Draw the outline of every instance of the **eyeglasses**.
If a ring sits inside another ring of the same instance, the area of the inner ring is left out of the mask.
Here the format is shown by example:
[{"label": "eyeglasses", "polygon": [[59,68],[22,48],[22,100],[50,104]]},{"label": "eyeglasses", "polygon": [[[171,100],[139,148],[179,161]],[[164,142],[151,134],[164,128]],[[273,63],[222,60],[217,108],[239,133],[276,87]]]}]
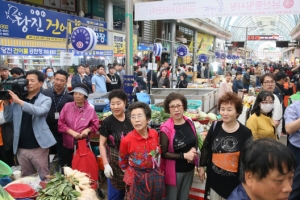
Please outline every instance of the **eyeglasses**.
[{"label": "eyeglasses", "polygon": [[182,107],[183,105],[173,105],[168,108],[172,110],[183,108]]},{"label": "eyeglasses", "polygon": [[136,116],[131,116],[130,118],[131,120],[135,120],[138,119],[138,120],[142,119],[145,115],[138,115]]},{"label": "eyeglasses", "polygon": [[267,85],[273,84],[276,82],[274,81],[266,81],[262,83],[267,84],[269,84]]}]

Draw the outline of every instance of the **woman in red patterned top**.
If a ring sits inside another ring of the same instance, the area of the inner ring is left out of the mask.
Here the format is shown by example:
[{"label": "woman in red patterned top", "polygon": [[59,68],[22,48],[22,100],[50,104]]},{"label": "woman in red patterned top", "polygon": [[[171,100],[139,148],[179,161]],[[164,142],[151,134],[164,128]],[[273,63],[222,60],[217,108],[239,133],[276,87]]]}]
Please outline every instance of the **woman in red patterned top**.
[{"label": "woman in red patterned top", "polygon": [[119,166],[124,172],[125,170],[124,181],[130,188],[127,194],[127,199],[134,200],[162,200],[164,193],[164,177],[159,168],[160,156],[160,151],[158,133],[153,129],[149,129],[147,125],[151,117],[151,110],[147,104],[139,102],[137,102],[129,106],[129,114],[131,122],[134,128],[135,129],[121,140],[120,151]]}]

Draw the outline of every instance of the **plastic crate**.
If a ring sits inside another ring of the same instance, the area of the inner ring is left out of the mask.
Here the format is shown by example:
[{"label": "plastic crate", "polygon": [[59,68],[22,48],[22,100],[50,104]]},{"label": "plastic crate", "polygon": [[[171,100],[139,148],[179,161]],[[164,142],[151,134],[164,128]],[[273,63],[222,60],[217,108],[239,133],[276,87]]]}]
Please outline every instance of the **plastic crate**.
[{"label": "plastic crate", "polygon": [[162,111],[163,109],[163,107],[154,106],[156,105],[154,104],[150,104],[150,107],[152,111]]},{"label": "plastic crate", "polygon": [[197,108],[202,106],[202,101],[200,100],[188,100],[187,105],[188,103],[188,109],[197,109]]}]

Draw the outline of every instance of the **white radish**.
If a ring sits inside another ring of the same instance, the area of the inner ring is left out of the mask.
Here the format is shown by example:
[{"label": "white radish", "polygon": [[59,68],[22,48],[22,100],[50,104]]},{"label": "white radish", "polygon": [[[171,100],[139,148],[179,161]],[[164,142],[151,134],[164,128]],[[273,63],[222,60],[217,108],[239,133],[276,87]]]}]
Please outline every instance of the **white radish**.
[{"label": "white radish", "polygon": [[90,185],[86,185],[79,183],[78,186],[83,190],[90,189]]},{"label": "white radish", "polygon": [[79,178],[85,177],[86,175],[86,174],[78,171],[78,173],[77,171],[74,175],[74,178],[78,179]]},{"label": "white radish", "polygon": [[79,181],[79,184],[88,185],[90,184],[90,181],[88,180],[86,181]]},{"label": "white radish", "polygon": [[75,185],[75,190],[79,192],[81,192],[81,190],[78,185]]},{"label": "white radish", "polygon": [[83,178],[78,178],[76,179],[80,182],[86,182],[90,183],[90,179],[86,177],[81,177]]}]

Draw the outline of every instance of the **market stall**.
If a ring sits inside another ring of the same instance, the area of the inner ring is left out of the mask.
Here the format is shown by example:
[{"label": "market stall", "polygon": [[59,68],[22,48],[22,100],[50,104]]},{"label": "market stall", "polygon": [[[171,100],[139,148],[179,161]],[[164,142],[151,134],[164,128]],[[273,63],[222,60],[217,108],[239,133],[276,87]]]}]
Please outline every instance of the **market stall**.
[{"label": "market stall", "polygon": [[152,88],[150,96],[152,105],[153,104],[163,102],[167,95],[173,92],[179,93],[184,95],[187,99],[192,100],[200,100],[202,101],[202,105],[201,110],[205,112],[216,112],[218,95],[219,89],[217,88],[200,88],[196,89],[192,88],[182,88],[178,89],[178,88],[174,89],[168,88],[164,88],[160,89],[156,88]]}]

